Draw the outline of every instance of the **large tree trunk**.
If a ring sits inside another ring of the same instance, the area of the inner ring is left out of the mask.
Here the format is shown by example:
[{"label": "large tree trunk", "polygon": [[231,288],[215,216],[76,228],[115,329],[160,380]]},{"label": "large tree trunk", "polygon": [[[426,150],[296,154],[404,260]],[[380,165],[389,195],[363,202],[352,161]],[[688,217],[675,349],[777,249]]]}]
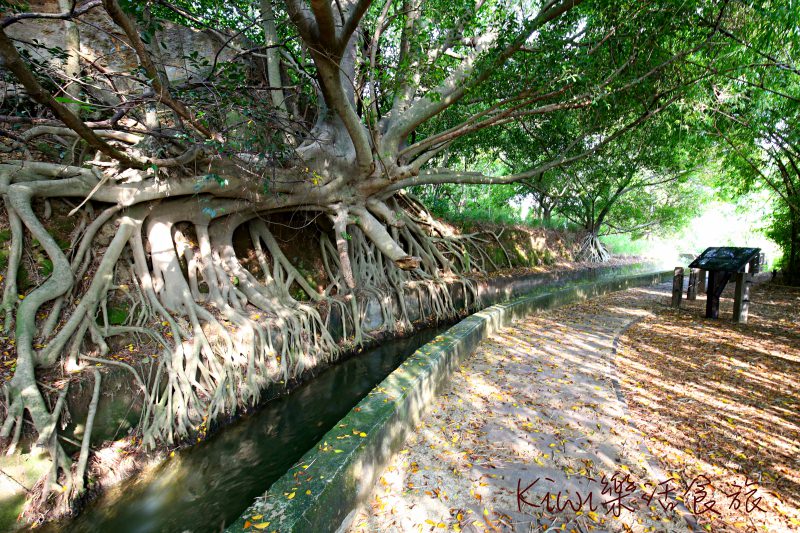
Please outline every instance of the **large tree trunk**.
[{"label": "large tree trunk", "polygon": [[[261,196],[260,185],[230,174],[177,179],[166,186],[160,179],[144,171],[125,170],[110,179],[83,168],[27,162],[0,164],[0,192],[6,200],[12,229],[12,244],[5,280],[16,280],[23,240],[34,238],[43,245],[54,271],[43,284],[18,301],[13,283],[6,284],[3,311],[17,343],[17,371],[7,386],[9,402],[0,433],[10,450],[17,448],[24,417],[29,416],[40,437],[38,445],[54,459],[48,487],[58,484],[69,489],[75,472],[80,493],[86,461],[82,456],[77,472],[53,436],[60,412],[51,410],[37,384],[37,369],[63,364],[68,359],[78,365],[100,360],[111,364],[108,340],[119,335],[141,335],[160,347],[159,363],[149,378],[130,370],[141,387],[145,406],[138,434],[147,447],[176,443],[191,437],[197,428],[257,402],[263,389],[272,383],[288,382],[321,363],[334,359],[340,349],[328,328],[325,309],[340,309],[346,340],[363,341],[362,321],[365,298],[372,297],[380,301],[387,329],[410,324],[404,302],[405,291],[418,292],[438,320],[458,315],[440,273],[446,271],[458,276],[469,294],[473,284],[461,276],[475,266],[459,267],[445,256],[458,257],[470,238],[450,242],[440,237],[435,243],[423,228],[431,219],[428,213],[407,215],[394,198],[353,193],[352,186],[320,188],[302,179],[302,172],[288,171],[272,183],[284,195]],[[335,234],[321,234],[321,252],[330,283],[321,294],[312,288],[284,254],[266,222],[272,212],[299,209],[332,217]],[[37,199],[86,198],[93,198],[78,209],[89,223],[84,232],[76,232],[70,250],[64,251],[42,224],[32,204]],[[261,273],[245,269],[234,245],[233,232],[244,227]],[[127,297],[136,309],[121,326],[108,324],[106,311],[109,301]],[[98,234],[113,234],[103,253],[95,255]],[[313,304],[298,301],[289,288],[296,282]],[[50,326],[35,317],[50,312],[64,317]],[[469,306],[477,302],[475,294],[467,297]],[[72,490],[57,490],[56,494],[68,496]],[[394,295],[401,307],[393,308]]]},{"label": "large tree trunk", "polygon": [[550,225],[552,221],[552,215],[553,207],[550,205],[542,205],[542,220],[546,227]]}]

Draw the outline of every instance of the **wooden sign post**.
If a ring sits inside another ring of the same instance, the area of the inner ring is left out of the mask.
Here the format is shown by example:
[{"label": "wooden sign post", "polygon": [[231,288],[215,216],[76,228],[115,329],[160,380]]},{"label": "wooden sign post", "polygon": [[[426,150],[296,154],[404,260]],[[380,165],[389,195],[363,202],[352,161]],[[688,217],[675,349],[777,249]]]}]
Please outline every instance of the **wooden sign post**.
[{"label": "wooden sign post", "polygon": [[739,323],[747,323],[749,307],[749,295],[751,280],[750,274],[741,272],[736,274],[736,282],[734,302],[733,321]]},{"label": "wooden sign post", "polygon": [[680,307],[682,296],[683,289],[684,267],[676,267],[674,270],[673,286],[672,293],[672,307]]},{"label": "wooden sign post", "polygon": [[687,290],[687,300],[693,301],[696,300],[698,287],[699,269],[693,268],[690,271],[689,280]]},{"label": "wooden sign post", "polygon": [[711,271],[709,276],[707,294],[706,317],[715,319],[719,318],[719,304],[721,295],[724,289],[731,277],[731,273],[719,271]]}]

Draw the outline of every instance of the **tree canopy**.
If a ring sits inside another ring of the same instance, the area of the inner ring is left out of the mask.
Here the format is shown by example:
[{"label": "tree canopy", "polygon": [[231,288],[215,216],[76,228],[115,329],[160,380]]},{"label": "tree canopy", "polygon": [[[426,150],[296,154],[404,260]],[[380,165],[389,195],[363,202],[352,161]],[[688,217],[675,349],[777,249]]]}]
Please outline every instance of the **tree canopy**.
[{"label": "tree canopy", "polygon": [[[49,407],[36,383],[36,370],[64,364],[75,369],[108,354],[110,338],[136,334],[158,345],[161,356],[150,382],[135,373],[145,406],[138,435],[148,447],[186,440],[201,425],[256,403],[269,383],[285,383],[334,358],[341,348],[334,336],[364,340],[361,323],[369,297],[379,303],[387,329],[410,324],[403,294],[414,292],[435,317],[455,317],[459,312],[448,287],[459,283],[464,309],[478,306],[469,236],[451,236],[408,190],[416,186],[433,193],[464,185],[507,186],[485,196],[498,202],[522,193],[535,195],[544,216],[556,210],[586,230],[586,259],[606,257],[597,234],[677,225],[693,213],[692,173],[712,163],[724,169],[718,187],[738,192],[761,186],[773,191],[778,208],[771,234],[787,248],[787,271],[800,272],[800,140],[798,136],[798,7],[796,2],[631,0],[383,0],[200,0],[105,0],[0,2],[0,141],[0,187],[11,238],[2,305],[5,330],[14,336],[18,358],[0,434],[14,448],[27,415],[54,464],[44,495],[58,482],[67,496],[83,494],[88,439],[75,469],[55,436],[61,402]],[[273,219],[288,213],[316,227],[323,282],[315,286],[280,246]],[[16,280],[25,243],[37,242],[49,260],[48,273],[31,292],[18,298]],[[59,201],[78,226],[67,243],[58,241],[46,222]],[[134,310],[120,325],[108,321],[108,302],[126,299]]]}]

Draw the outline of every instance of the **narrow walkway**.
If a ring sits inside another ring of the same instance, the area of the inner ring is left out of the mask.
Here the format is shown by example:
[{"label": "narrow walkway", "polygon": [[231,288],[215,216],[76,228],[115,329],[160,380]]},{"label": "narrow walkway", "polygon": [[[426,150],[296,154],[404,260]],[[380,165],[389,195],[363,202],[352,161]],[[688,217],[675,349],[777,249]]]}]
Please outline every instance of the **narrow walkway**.
[{"label": "narrow walkway", "polygon": [[676,503],[668,481],[650,469],[639,434],[630,422],[625,405],[618,396],[614,363],[614,340],[626,327],[654,307],[669,303],[669,286],[623,291],[589,302],[530,316],[483,343],[454,376],[450,384],[379,480],[367,505],[356,516],[349,531],[575,531],[689,531],[684,520],[673,508]]}]

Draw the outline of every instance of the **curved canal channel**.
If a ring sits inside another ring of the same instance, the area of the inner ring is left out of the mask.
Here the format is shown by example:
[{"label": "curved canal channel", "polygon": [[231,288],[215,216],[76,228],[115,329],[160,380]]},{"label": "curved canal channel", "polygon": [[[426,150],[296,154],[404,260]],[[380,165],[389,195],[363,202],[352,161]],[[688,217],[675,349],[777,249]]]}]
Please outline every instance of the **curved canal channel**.
[{"label": "curved canal channel", "polygon": [[66,531],[107,533],[204,532],[219,531],[232,522],[261,494],[309,449],[378,383],[402,363],[405,358],[449,326],[444,325],[437,328],[424,329],[409,337],[391,340],[330,367],[315,378],[299,386],[289,394],[268,402],[261,408],[219,431],[204,442],[176,453],[174,457],[158,466],[154,472],[122,483],[88,505],[81,514],[71,521],[52,524],[36,531]]},{"label": "curved canal channel", "polygon": [[[409,337],[385,341],[378,346],[331,366],[287,395],[268,402],[262,407],[227,426],[201,443],[179,452],[147,474],[123,482],[92,502],[76,518],[36,528],[45,532],[130,533],[216,532],[235,522],[250,504],[284,474],[378,384],[419,348],[449,328],[449,324],[421,330]],[[537,294],[604,278],[624,277],[625,273],[612,269],[606,273],[589,272],[577,279],[545,283],[533,289],[529,294]]]}]

